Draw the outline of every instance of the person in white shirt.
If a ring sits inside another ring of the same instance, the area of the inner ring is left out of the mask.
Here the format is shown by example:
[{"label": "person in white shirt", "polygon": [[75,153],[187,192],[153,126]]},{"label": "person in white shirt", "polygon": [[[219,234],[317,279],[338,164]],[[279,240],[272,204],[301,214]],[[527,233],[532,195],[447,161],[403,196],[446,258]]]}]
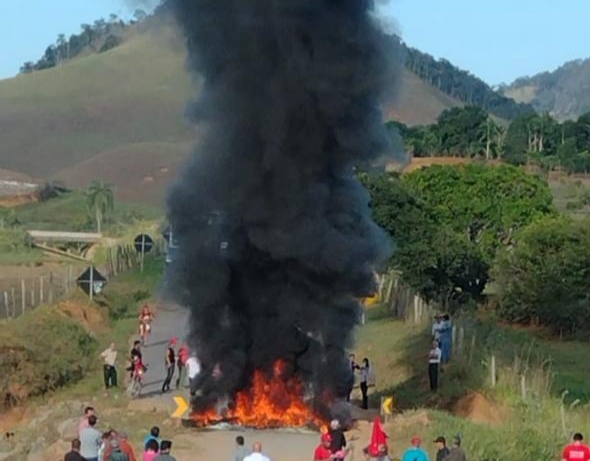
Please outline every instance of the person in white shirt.
[{"label": "person in white shirt", "polygon": [[189,382],[189,386],[191,390],[191,395],[194,395],[193,384],[195,379],[199,374],[201,370],[200,362],[194,353],[186,360],[187,373]]},{"label": "person in white shirt", "polygon": [[255,442],[252,447],[252,453],[244,458],[243,461],[271,461],[271,459],[267,456],[263,454],[262,453],[262,444],[259,442]]},{"label": "person in white shirt", "polygon": [[443,320],[441,315],[436,315],[434,318],[434,322],[432,326],[432,335],[434,340],[440,341],[440,333],[444,325]]},{"label": "person in white shirt", "polygon": [[439,370],[441,359],[441,349],[439,348],[438,341],[434,340],[430,351],[428,357],[428,372],[430,388],[431,391],[436,392],[438,388],[439,374]]}]

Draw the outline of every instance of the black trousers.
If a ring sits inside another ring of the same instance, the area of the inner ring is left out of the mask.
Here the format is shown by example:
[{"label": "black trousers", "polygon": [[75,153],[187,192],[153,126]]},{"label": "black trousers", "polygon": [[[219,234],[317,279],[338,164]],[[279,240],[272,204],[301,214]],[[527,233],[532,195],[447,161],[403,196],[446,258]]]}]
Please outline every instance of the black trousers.
[{"label": "black trousers", "polygon": [[437,363],[429,363],[428,370],[429,382],[430,386],[430,390],[434,392],[438,389],[439,381],[439,369],[440,365]]},{"label": "black trousers", "polygon": [[105,388],[107,389],[111,387],[117,387],[117,372],[115,367],[114,366],[106,365],[106,363],[103,367],[103,375]]},{"label": "black trousers", "polygon": [[162,392],[166,392],[170,390],[170,384],[171,384],[174,373],[175,365],[173,364],[167,366],[167,372],[162,388]]},{"label": "black trousers", "polygon": [[367,382],[361,382],[360,384],[360,388],[362,395],[362,408],[364,409],[368,409],[368,386]]}]

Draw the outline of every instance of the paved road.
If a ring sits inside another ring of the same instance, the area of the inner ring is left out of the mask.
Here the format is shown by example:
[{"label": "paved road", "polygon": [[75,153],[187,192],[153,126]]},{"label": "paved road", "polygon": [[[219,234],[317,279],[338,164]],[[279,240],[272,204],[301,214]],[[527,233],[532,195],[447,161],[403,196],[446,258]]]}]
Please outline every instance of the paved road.
[{"label": "paved road", "polygon": [[[151,335],[147,344],[143,349],[144,362],[148,367],[141,395],[143,397],[149,397],[156,396],[161,394],[161,388],[166,374],[165,365],[165,355],[167,346],[170,339],[174,337],[178,338],[177,350],[186,336],[188,323],[189,314],[187,310],[180,308],[169,308],[159,306],[156,314],[157,316],[152,325],[152,330]],[[171,389],[174,390],[176,376],[176,369],[172,384]],[[171,400],[171,395],[165,396]]]}]

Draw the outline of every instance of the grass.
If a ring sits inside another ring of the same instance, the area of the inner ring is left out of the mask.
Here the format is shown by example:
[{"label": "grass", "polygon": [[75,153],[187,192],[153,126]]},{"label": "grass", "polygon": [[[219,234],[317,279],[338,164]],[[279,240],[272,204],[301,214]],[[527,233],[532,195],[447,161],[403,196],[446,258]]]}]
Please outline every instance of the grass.
[{"label": "grass", "polygon": [[577,218],[582,218],[586,216],[590,213],[590,186],[587,180],[562,178],[549,181],[549,185],[554,197],[554,204],[558,210]]},{"label": "grass", "polygon": [[[0,125],[20,127],[3,132],[0,154],[4,168],[25,172],[37,177],[64,179],[80,188],[80,177],[88,180],[98,168],[104,178],[123,190],[131,177],[137,189],[141,184],[136,181],[137,170],[156,177],[161,168],[172,168],[179,160],[178,146],[193,142],[197,135],[184,118],[186,104],[196,93],[185,66],[184,44],[174,27],[163,25],[159,29],[133,33],[126,43],[105,53],[90,55],[51,69],[0,81]],[[445,108],[462,105],[405,69],[402,74],[399,100],[384,110],[388,120],[391,116],[409,125],[432,123]],[[146,191],[157,189],[161,201],[170,178],[144,185]],[[164,149],[173,153],[174,159],[156,153]]]},{"label": "grass", "polygon": [[[549,340],[530,331],[500,326],[490,321],[463,321],[466,345],[462,353],[455,348],[453,361],[441,376],[441,388],[435,397],[427,389],[425,357],[430,341],[428,325],[416,326],[392,319],[380,306],[369,310],[367,324],[360,328],[356,350],[357,358],[369,357],[377,371],[377,384],[372,397],[372,405],[377,406],[381,395],[393,395],[396,411],[404,411],[403,421],[393,421],[388,430],[406,439],[418,433],[427,441],[444,434],[448,439],[459,433],[462,437],[469,459],[484,461],[523,461],[531,459],[549,460],[555,458],[560,449],[576,430],[590,433],[590,423],[587,417],[587,405],[590,388],[589,370],[586,364],[587,343]],[[462,397],[475,391],[483,395],[492,405],[505,412],[505,418],[492,424],[483,424],[453,415],[454,405]],[[490,384],[489,355],[492,351],[497,356],[498,382],[494,389]],[[529,379],[527,399],[520,399],[518,383],[523,372]],[[424,417],[416,417],[426,409],[429,423],[423,424]],[[476,337],[475,348],[470,350],[471,339],[474,332]],[[569,389],[568,394],[561,398],[564,389]]]},{"label": "grass", "polygon": [[[45,202],[25,204],[15,209],[15,215],[20,223],[20,227],[24,229],[50,230],[95,231],[95,225],[93,217],[88,208],[85,195],[81,192],[67,192],[58,197]],[[105,230],[108,235],[110,229],[114,229],[131,224],[140,219],[156,219],[161,217],[161,211],[152,207],[121,202],[116,202],[113,213],[105,224]]]}]

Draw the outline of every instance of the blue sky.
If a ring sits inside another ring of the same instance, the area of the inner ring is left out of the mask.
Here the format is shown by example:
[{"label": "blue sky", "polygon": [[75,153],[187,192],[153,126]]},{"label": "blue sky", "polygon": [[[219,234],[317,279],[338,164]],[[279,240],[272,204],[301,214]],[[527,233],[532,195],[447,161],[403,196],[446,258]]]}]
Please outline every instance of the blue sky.
[{"label": "blue sky", "polygon": [[[491,1],[473,0],[377,0],[382,4],[381,11],[386,18],[394,18],[398,29],[407,43],[437,57],[444,57],[456,65],[473,73],[491,84],[510,82],[520,76],[554,69],[566,61],[590,56],[590,28],[587,24],[590,13],[590,0],[564,0],[560,2],[545,0],[495,0]],[[112,13],[128,17],[140,1],[124,0],[0,0],[0,79],[17,73],[20,66],[25,61],[38,59],[49,44],[54,42],[59,33],[71,34],[78,31],[80,24],[93,22]]]}]

